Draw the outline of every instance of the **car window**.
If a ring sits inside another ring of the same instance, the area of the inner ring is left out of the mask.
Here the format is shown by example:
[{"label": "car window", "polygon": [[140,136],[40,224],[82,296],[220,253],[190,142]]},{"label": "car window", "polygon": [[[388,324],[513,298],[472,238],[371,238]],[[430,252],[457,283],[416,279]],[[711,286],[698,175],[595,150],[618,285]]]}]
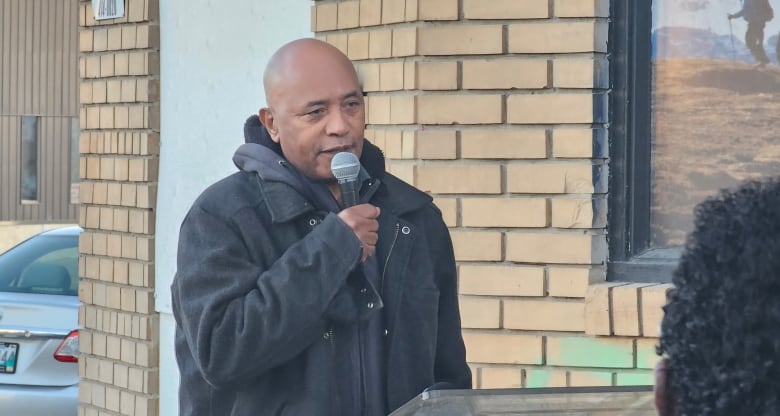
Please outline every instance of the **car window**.
[{"label": "car window", "polygon": [[0,256],[0,291],[62,295],[76,296],[78,284],[78,236],[53,236],[39,235],[23,242]]}]

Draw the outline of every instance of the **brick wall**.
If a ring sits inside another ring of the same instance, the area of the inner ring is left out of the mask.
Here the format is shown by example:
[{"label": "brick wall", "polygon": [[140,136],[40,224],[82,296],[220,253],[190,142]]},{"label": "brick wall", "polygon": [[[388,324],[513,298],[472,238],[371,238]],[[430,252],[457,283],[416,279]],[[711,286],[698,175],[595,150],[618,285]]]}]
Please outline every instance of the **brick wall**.
[{"label": "brick wall", "polygon": [[81,206],[79,223],[84,229],[79,241],[79,296],[83,304],[78,318],[81,324],[79,372],[81,378],[78,415],[83,416],[133,415],[150,416],[158,414],[159,390],[158,364],[159,350],[159,318],[154,307],[154,268],[155,214],[159,147],[159,33],[157,0],[125,0],[125,18],[95,21],[90,1],[81,0],[79,6],[80,42],[80,146]]},{"label": "brick wall", "polygon": [[605,283],[606,237],[608,77],[607,45],[609,1],[603,0],[322,0],[312,3],[312,29],[318,37],[338,47],[354,61],[367,93],[367,137],[384,150],[391,172],[434,196],[452,233],[459,270],[459,286],[464,337],[477,388],[652,384],[651,370],[656,360],[654,350],[666,285]]}]

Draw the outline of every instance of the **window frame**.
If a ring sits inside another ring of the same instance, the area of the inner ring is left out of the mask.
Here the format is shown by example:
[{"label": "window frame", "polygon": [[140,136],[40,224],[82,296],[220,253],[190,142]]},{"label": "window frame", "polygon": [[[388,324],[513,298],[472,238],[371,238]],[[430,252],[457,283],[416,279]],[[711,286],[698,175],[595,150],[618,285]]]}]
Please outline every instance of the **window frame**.
[{"label": "window frame", "polygon": [[611,92],[610,97],[610,142],[609,147],[610,169],[608,213],[608,234],[609,256],[607,267],[607,280],[633,282],[669,282],[678,261],[680,250],[672,248],[650,248],[650,208],[652,187],[651,142],[652,46],[651,42],[652,16],[651,2],[641,1],[612,1],[610,7],[612,16],[609,35]]}]

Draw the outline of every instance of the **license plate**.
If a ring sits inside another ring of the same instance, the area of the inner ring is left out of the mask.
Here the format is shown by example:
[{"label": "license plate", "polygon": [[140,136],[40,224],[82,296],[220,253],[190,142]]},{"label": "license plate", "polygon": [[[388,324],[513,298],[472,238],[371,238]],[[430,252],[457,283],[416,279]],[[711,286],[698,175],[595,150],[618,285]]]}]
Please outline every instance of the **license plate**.
[{"label": "license plate", "polygon": [[16,343],[12,343],[0,342],[0,374],[4,373],[7,374],[12,374],[16,372],[16,368],[19,346],[20,345]]}]

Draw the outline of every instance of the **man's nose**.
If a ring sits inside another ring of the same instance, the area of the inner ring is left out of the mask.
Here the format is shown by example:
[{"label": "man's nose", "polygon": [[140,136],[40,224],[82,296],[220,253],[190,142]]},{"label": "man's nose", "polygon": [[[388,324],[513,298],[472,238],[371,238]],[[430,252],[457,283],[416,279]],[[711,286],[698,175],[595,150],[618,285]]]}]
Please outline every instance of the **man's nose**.
[{"label": "man's nose", "polygon": [[347,120],[347,115],[343,111],[339,110],[330,114],[326,126],[326,134],[338,136],[342,136],[348,133],[349,129],[349,124]]}]

